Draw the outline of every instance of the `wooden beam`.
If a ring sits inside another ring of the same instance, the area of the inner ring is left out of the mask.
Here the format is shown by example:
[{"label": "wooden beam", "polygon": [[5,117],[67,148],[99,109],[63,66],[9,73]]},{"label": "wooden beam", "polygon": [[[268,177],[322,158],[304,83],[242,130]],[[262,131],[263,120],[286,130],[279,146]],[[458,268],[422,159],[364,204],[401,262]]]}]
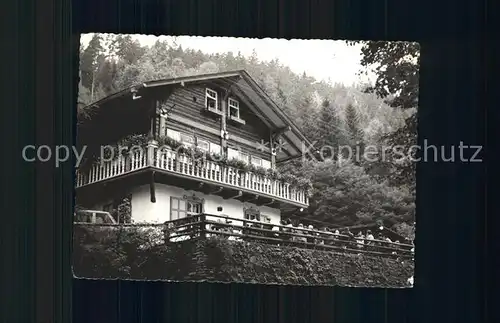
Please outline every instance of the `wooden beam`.
[{"label": "wooden beam", "polygon": [[226,121],[227,109],[227,99],[229,95],[229,89],[226,89],[223,97],[220,103],[221,104],[222,116],[220,119],[221,121],[221,145],[222,155],[226,157],[227,157],[227,142],[226,138],[227,136],[227,125]]},{"label": "wooden beam", "polygon": [[273,134],[271,131],[270,135],[270,139],[269,144],[271,160],[271,169],[275,169],[276,167],[276,158],[277,152],[275,148],[274,147],[274,141]]},{"label": "wooden beam", "polygon": [[280,128],[274,131],[273,134],[273,141],[277,139],[285,133],[289,131],[291,131],[291,126],[287,126]]},{"label": "wooden beam", "polygon": [[241,197],[243,194],[241,190],[236,193],[237,194],[231,195],[227,195],[223,198],[226,199],[235,199]]},{"label": "wooden beam", "polygon": [[277,202],[273,199],[271,199],[271,201],[266,203],[264,203],[261,205],[268,206],[276,203]]},{"label": "wooden beam", "polygon": [[217,194],[223,191],[224,189],[223,187],[219,187],[219,188],[209,193],[212,194]]},{"label": "wooden beam", "polygon": [[222,72],[220,73],[216,73],[208,75],[189,76],[164,80],[154,81],[149,81],[142,84],[143,88],[148,88],[169,85],[174,84],[178,84],[182,82],[186,83],[199,82],[229,77],[241,77],[240,72]]},{"label": "wooden beam", "polygon": [[254,203],[259,206],[263,206],[274,207],[278,208],[279,206],[279,202],[274,199],[275,198],[261,196]]},{"label": "wooden beam", "polygon": [[252,100],[245,94],[240,89],[236,89],[237,96],[263,123],[270,129],[274,128],[273,127],[269,121],[263,116],[259,109],[256,109],[254,104],[251,103]]},{"label": "wooden beam", "polygon": [[251,197],[241,199],[244,201],[242,202],[253,202],[258,200],[259,199],[259,195],[254,195]]},{"label": "wooden beam", "polygon": [[202,192],[207,191],[207,186],[202,182],[200,183],[199,183],[196,189],[197,191],[201,191]]},{"label": "wooden beam", "polygon": [[152,171],[150,181],[150,199],[152,203],[156,203],[155,186],[155,171]]},{"label": "wooden beam", "polygon": [[[194,128],[210,133],[220,138],[221,136],[221,129],[216,128],[197,123],[194,123]],[[193,127],[193,121],[187,118],[174,114],[169,114],[169,119],[173,120],[182,125],[185,126]],[[255,142],[234,135],[231,136],[231,141],[237,142],[240,144],[245,145],[249,147],[255,147]],[[266,146],[263,150],[267,152],[271,151]]]},{"label": "wooden beam", "polygon": [[[197,188],[195,188],[195,190],[203,192],[205,194],[211,194],[217,191],[215,190],[213,185],[202,182],[198,184]],[[219,187],[218,189],[220,189]]]}]

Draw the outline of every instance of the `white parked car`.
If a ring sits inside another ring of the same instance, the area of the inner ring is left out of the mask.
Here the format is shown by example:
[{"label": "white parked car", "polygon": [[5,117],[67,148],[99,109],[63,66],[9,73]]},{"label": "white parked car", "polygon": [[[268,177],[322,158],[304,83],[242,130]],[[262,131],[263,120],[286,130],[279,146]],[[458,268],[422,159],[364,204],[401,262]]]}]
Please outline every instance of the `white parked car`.
[{"label": "white parked car", "polygon": [[105,211],[91,210],[79,210],[74,213],[75,218],[73,223],[81,223],[102,224],[117,224],[117,223],[110,213]]}]

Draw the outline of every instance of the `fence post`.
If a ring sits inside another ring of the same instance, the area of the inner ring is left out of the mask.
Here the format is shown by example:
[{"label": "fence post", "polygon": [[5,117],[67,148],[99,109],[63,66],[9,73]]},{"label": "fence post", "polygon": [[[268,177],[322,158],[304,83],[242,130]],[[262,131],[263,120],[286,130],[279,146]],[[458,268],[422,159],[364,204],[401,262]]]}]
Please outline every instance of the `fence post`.
[{"label": "fence post", "polygon": [[200,238],[204,239],[205,237],[206,239],[206,213],[205,215],[204,213],[199,215],[199,219],[200,225],[199,223]]},{"label": "fence post", "polygon": [[168,244],[166,243],[170,242],[170,234],[168,224],[168,222],[165,222],[163,226],[163,232],[164,240],[164,244]]}]

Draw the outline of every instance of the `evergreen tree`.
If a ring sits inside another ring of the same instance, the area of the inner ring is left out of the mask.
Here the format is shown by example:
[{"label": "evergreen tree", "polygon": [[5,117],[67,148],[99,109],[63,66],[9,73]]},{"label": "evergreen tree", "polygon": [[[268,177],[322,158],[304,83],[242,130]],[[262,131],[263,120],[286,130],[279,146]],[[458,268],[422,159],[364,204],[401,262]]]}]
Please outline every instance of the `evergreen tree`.
[{"label": "evergreen tree", "polygon": [[198,74],[204,74],[215,73],[219,72],[219,68],[217,64],[214,62],[210,61],[202,63],[198,68],[197,73]]},{"label": "evergreen tree", "polygon": [[359,114],[353,104],[348,104],[345,110],[345,121],[347,133],[349,144],[352,150],[355,164],[359,165],[361,164],[364,152],[364,133],[360,126]]},{"label": "evergreen tree", "polygon": [[96,87],[96,75],[99,69],[101,63],[104,61],[105,57],[104,50],[101,43],[102,39],[99,34],[94,34],[89,43],[87,47],[84,49],[80,59],[80,63],[82,85],[90,90],[90,94],[91,100],[94,100],[94,94]]},{"label": "evergreen tree", "polygon": [[322,154],[323,158],[328,159],[337,157],[338,147],[343,145],[346,143],[346,139],[342,129],[341,124],[334,107],[327,98],[322,102],[321,109],[320,108],[316,137],[317,144],[316,146],[320,151],[323,147]]},{"label": "evergreen tree", "polygon": [[259,61],[257,53],[255,49],[254,50],[253,48],[252,53],[248,61],[248,64],[252,66],[253,65],[257,66],[256,65],[260,62]]},{"label": "evergreen tree", "polygon": [[96,79],[97,83],[102,90],[104,95],[106,96],[116,92],[115,81],[117,74],[117,70],[116,61],[107,59],[99,67],[98,74],[97,72]]},{"label": "evergreen tree", "polygon": [[123,36],[119,34],[114,40],[112,44],[113,50],[116,56],[126,64],[128,65],[137,63],[138,60],[143,56],[145,52],[145,48],[142,47],[138,41],[133,39],[130,35]]},{"label": "evergreen tree", "polygon": [[302,128],[304,135],[308,138],[315,138],[318,117],[318,113],[314,106],[314,103],[312,99],[308,94],[303,99],[297,110],[297,115],[295,119],[296,124]]}]

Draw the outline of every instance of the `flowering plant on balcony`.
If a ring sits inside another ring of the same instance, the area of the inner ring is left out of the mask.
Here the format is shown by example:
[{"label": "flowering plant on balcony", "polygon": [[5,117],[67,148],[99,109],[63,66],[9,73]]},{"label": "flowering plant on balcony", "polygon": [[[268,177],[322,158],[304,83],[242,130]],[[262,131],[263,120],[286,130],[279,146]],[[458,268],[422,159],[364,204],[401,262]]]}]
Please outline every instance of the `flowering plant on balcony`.
[{"label": "flowering plant on balcony", "polygon": [[110,161],[118,159],[121,156],[125,156],[131,152],[132,148],[146,149],[149,137],[143,134],[132,134],[134,135],[127,136],[123,138],[119,141],[113,144],[109,144],[104,147],[107,149],[92,149],[89,155],[84,158],[82,163],[79,166],[79,170],[83,172],[87,172],[95,165],[101,163],[101,161]]},{"label": "flowering plant on balcony", "polygon": [[[104,150],[102,158],[107,161],[114,160],[121,155],[128,155],[133,147],[139,147],[145,150],[148,144],[154,139],[161,150],[166,149],[170,149],[180,154],[193,158],[198,167],[203,167],[207,159],[208,160],[237,169],[242,172],[248,172],[282,182],[287,183],[300,189],[308,190],[312,188],[312,184],[310,180],[306,178],[297,176],[290,173],[283,173],[275,169],[268,169],[250,164],[238,159],[229,159],[225,156],[214,153],[208,153],[196,147],[188,146],[170,137],[164,136],[154,138],[146,134],[136,134],[125,137],[114,145],[108,145],[106,150]],[[85,171],[91,166],[98,162],[102,159],[94,154],[90,158],[93,162],[86,161],[79,169]],[[124,146],[129,149],[123,149]]]},{"label": "flowering plant on balcony", "polygon": [[228,166],[233,167],[237,169],[242,172],[244,172],[249,171],[247,166],[246,163],[238,159],[233,158],[233,159],[226,160],[225,163]]}]

